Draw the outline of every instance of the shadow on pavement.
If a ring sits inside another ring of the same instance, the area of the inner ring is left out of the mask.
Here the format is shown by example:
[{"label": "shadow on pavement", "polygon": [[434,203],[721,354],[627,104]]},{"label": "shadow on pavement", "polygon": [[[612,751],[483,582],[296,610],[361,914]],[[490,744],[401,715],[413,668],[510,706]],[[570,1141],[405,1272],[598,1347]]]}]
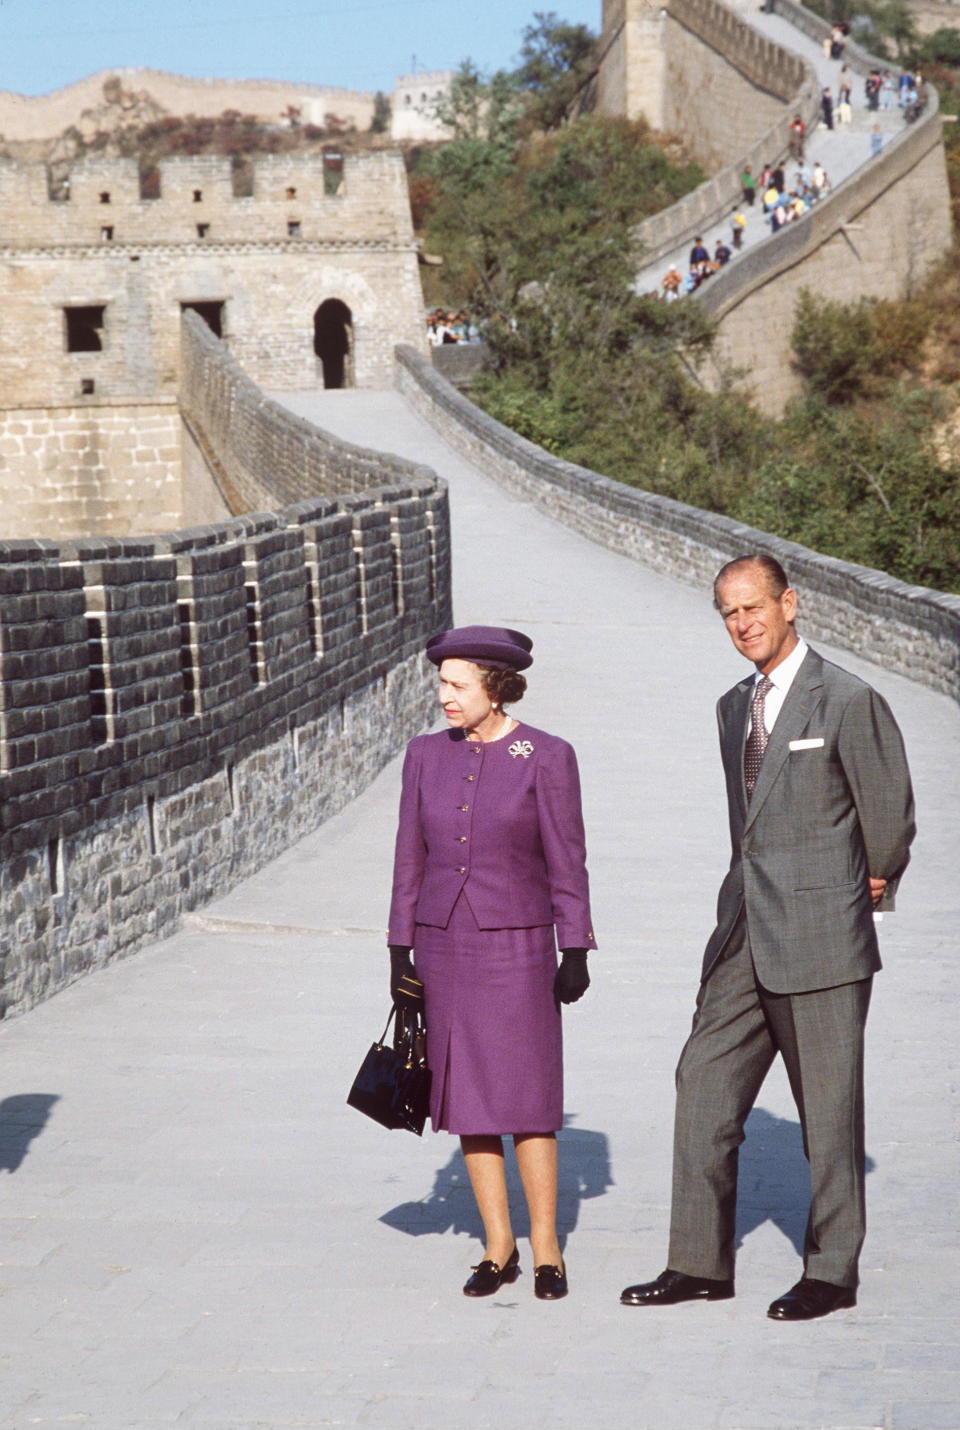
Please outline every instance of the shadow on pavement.
[{"label": "shadow on pavement", "polygon": [[[799,1122],[778,1117],[761,1108],[754,1108],[746,1123],[746,1139],[740,1150],[736,1247],[740,1247],[749,1234],[768,1220],[778,1227],[792,1244],[798,1255],[802,1256],[810,1190],[809,1175]],[[871,1157],[865,1159],[866,1173],[872,1172],[875,1164]]]},{"label": "shadow on pavement", "polygon": [[[483,1230],[474,1201],[462,1153],[458,1145],[449,1161],[437,1171],[432,1190],[421,1200],[402,1203],[383,1214],[379,1219],[392,1228],[414,1236],[449,1233],[471,1235],[483,1241]],[[604,1133],[571,1127],[575,1114],[566,1113],[564,1119],[564,1128],[558,1135],[559,1169],[558,1202],[558,1225],[561,1241],[576,1229],[581,1201],[602,1196],[613,1185],[608,1140]],[[507,1178],[514,1231],[519,1238],[529,1236],[529,1221],[514,1158],[507,1153]]]},{"label": "shadow on pavement", "polygon": [[34,1093],[14,1095],[0,1101],[0,1169],[13,1173],[20,1167],[28,1152],[31,1141],[42,1132],[49,1118],[54,1105],[59,1099],[59,1095]]}]

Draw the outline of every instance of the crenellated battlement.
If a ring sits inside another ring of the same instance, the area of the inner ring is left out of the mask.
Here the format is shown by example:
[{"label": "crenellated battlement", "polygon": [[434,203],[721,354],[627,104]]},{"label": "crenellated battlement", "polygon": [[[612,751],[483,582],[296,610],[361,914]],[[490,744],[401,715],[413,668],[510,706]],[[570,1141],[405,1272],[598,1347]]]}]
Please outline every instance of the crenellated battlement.
[{"label": "crenellated battlement", "polygon": [[197,315],[182,320],[184,459],[195,485],[215,479],[247,514],[152,536],[90,536],[69,540],[0,540],[0,1015],[24,1009],[86,970],[173,930],[182,914],[224,891],[345,804],[424,721],[435,700],[421,651],[429,635],[452,622],[447,488],[429,468],[338,441],[271,401],[243,373]]},{"label": "crenellated battlement", "polygon": [[65,182],[52,183],[46,164],[0,161],[0,248],[15,249],[115,243],[185,243],[208,238],[222,243],[309,239],[316,240],[352,238],[410,243],[413,237],[402,156],[392,150],[345,157],[333,167],[328,156],[293,154],[260,156],[238,177],[229,158],[208,155],[163,160],[146,188],[137,160],[87,158],[73,165]]}]

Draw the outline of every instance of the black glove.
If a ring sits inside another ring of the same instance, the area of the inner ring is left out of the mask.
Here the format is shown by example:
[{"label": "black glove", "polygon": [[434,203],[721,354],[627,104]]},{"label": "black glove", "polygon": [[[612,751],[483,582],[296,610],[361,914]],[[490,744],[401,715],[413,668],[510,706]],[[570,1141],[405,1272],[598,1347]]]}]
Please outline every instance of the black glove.
[{"label": "black glove", "polygon": [[412,998],[401,986],[402,980],[406,977],[412,978],[416,977],[411,955],[412,950],[409,946],[389,945],[391,966],[390,991],[392,1001],[400,1008],[406,1008],[415,1011],[422,1006],[422,1000]]},{"label": "black glove", "polygon": [[587,966],[587,949],[570,948],[562,951],[562,958],[555,977],[554,986],[554,997],[557,1004],[569,1004],[579,1000],[590,986],[590,979]]}]

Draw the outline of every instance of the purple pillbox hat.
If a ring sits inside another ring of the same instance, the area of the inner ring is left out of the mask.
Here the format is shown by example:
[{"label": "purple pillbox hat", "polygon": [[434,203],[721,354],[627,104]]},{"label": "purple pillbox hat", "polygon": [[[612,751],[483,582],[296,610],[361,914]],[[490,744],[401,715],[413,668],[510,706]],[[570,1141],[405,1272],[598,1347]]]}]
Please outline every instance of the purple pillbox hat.
[{"label": "purple pillbox hat", "polygon": [[426,652],[428,659],[438,667],[448,658],[458,658],[496,669],[526,669],[533,663],[531,638],[513,629],[475,625],[445,631],[431,638],[427,643]]}]

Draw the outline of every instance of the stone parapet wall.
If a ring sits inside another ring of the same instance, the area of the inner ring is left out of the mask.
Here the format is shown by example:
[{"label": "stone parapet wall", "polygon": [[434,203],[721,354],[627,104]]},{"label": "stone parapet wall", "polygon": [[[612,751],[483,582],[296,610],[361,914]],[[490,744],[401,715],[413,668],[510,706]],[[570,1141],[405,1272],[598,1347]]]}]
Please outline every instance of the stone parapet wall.
[{"label": "stone parapet wall", "polygon": [[[341,444],[339,481],[333,437],[316,432],[314,460],[307,425],[289,416],[290,439],[322,482],[314,492],[280,454],[281,415],[268,404],[263,418],[270,428],[256,495],[274,494],[270,509],[210,526],[145,538],[0,541],[0,1011],[20,1011],[85,971],[172,931],[183,912],[228,889],[347,802],[426,720],[435,700],[422,654],[427,637],[451,622],[449,524],[446,487],[429,469]],[[205,396],[191,392],[192,422],[228,484],[242,486],[241,443],[203,432]],[[210,353],[192,380],[222,393]],[[248,388],[233,405],[254,417]],[[246,441],[257,444],[256,424],[245,424]],[[220,368],[232,367],[221,347]]]},{"label": "stone parapet wall", "polygon": [[[289,504],[318,496],[366,492],[384,480],[385,457],[381,453],[345,444],[264,395],[195,313],[185,313],[182,323],[182,385],[179,404],[186,422],[234,513],[246,512],[279,502]],[[398,460],[391,470],[394,477],[430,486],[437,480],[430,469]]]},{"label": "stone parapet wall", "polygon": [[92,401],[86,405],[8,408],[0,410],[0,528],[5,539],[23,538],[40,531],[53,540],[91,534],[116,535],[169,530],[183,522],[180,433],[182,421],[174,398],[163,402],[129,402],[117,405]]},{"label": "stone parapet wall", "polygon": [[697,586],[709,601],[713,576],[725,561],[749,551],[764,550],[780,559],[800,592],[804,631],[960,700],[960,597],[908,585],[883,573],[828,557],[723,517],[627,486],[554,457],[492,419],[451,386],[416,351],[397,348],[397,383],[400,391],[454,447],[513,492],[580,533],[669,576]]}]

